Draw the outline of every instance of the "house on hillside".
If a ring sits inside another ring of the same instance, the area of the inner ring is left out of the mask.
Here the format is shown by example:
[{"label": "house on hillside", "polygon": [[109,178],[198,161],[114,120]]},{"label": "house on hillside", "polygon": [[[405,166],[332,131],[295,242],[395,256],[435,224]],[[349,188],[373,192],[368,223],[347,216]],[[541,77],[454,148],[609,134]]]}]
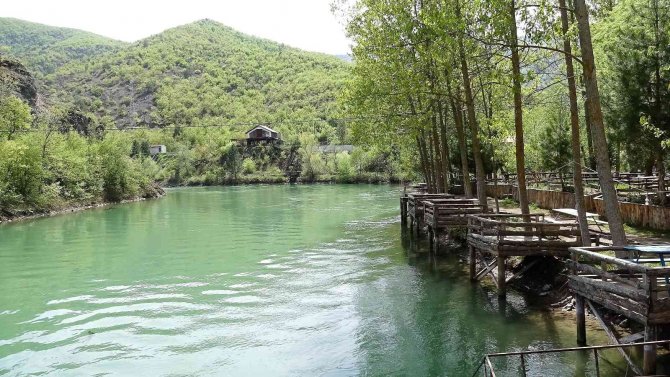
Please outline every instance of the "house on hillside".
[{"label": "house on hillside", "polygon": [[262,125],[259,125],[246,132],[246,141],[247,145],[254,145],[266,143],[281,143],[281,135],[276,131],[266,126]]},{"label": "house on hillside", "polygon": [[162,154],[167,153],[167,149],[165,145],[151,145],[149,148],[150,155],[153,156],[154,156],[158,154]]}]

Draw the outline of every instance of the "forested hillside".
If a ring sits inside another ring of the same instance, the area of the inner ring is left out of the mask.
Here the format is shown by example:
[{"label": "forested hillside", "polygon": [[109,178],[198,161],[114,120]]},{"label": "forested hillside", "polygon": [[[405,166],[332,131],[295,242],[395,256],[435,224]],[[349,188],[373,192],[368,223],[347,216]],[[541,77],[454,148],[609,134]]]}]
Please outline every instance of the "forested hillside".
[{"label": "forested hillside", "polygon": [[[298,174],[303,181],[380,181],[397,176],[397,153],[390,145],[346,152],[326,154],[318,152],[318,144],[350,144],[348,125],[337,98],[345,84],[352,64],[334,56],[303,51],[270,41],[245,35],[214,21],[204,20],[171,29],[132,44],[120,42],[76,30],[50,27],[12,19],[0,19],[0,112],[6,121],[0,122],[0,216],[67,206],[156,195],[153,183],[176,185],[282,182]],[[281,133],[284,144],[244,148],[238,141],[251,126],[261,123],[269,125]],[[149,156],[148,145],[166,145],[168,153],[160,156]]]},{"label": "forested hillside", "polygon": [[83,31],[74,29],[53,27],[11,18],[0,18],[0,54],[9,54],[19,59],[38,77],[55,72],[59,67],[70,62],[120,50],[126,43]]},{"label": "forested hillside", "polygon": [[[0,43],[7,52],[24,62],[28,67],[37,71],[38,85],[49,103],[70,106],[91,114],[106,128],[185,126],[214,126],[244,124],[239,131],[254,123],[297,121],[334,118],[338,115],[334,99],[348,72],[348,64],[337,57],[302,51],[273,42],[245,35],[214,21],[204,20],[172,29],[129,45],[69,29],[52,28],[11,19],[3,19],[0,23]],[[318,130],[321,139],[334,138],[334,128],[324,124],[296,122],[277,126],[283,133]]]}]

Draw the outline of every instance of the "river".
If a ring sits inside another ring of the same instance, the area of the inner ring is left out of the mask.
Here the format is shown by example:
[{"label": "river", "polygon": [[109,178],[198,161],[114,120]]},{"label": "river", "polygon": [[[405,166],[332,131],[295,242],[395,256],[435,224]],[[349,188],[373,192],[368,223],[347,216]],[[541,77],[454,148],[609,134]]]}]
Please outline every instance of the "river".
[{"label": "river", "polygon": [[[511,291],[504,306],[490,289],[470,284],[457,255],[431,260],[423,253],[407,252],[400,237],[397,187],[365,185],[313,185],[305,186],[257,186],[172,189],[164,199],[115,206],[0,226],[0,375],[89,376],[93,375],[194,376],[470,376],[484,353],[575,346],[575,326],[572,320],[558,318],[527,303],[524,297]],[[555,376],[580,375],[593,369],[592,361],[577,362],[572,358],[549,356],[529,362],[530,375]],[[590,343],[606,343],[602,333],[590,330]],[[501,370],[513,371],[518,363],[514,359],[500,365]]]}]

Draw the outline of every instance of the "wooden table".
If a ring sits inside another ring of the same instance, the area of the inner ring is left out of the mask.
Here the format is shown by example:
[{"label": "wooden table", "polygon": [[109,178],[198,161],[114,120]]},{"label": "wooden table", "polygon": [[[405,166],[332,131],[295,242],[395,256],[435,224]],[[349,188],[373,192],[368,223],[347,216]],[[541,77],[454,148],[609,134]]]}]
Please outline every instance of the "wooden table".
[{"label": "wooden table", "polygon": [[[576,209],[568,208],[560,208],[556,209],[552,209],[552,213],[559,219],[563,217],[567,217],[576,219],[578,216]],[[596,225],[601,233],[602,231],[601,225],[607,224],[606,223],[598,220],[599,215],[595,213],[586,212],[587,223],[590,225]]]},{"label": "wooden table", "polygon": [[[639,261],[640,254],[644,253],[649,254],[653,254],[658,255],[660,263],[662,267],[666,267],[665,258],[664,260],[665,255],[670,255],[670,244],[668,245],[631,245],[623,247],[625,250],[635,252],[637,257],[636,261]],[[666,275],[665,280],[668,286],[669,292],[670,295],[670,279]]]}]

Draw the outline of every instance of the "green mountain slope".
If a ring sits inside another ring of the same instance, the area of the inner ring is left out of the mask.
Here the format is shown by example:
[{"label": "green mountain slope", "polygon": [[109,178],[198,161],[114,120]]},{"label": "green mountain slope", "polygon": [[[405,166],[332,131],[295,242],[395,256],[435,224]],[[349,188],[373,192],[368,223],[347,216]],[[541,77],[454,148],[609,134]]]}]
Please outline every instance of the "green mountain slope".
[{"label": "green mountain slope", "polygon": [[[214,21],[204,20],[174,28],[130,45],[94,50],[99,52],[71,60],[41,78],[39,84],[50,104],[72,104],[80,110],[94,114],[105,127],[143,127],[221,125],[239,125],[238,129],[245,129],[249,123],[277,122],[276,127],[283,132],[315,131],[320,134],[333,134],[336,128],[324,122],[284,124],[286,120],[307,119],[326,119],[336,116],[335,97],[348,75],[349,64],[334,56],[303,51],[270,41],[245,35]],[[11,47],[14,54],[28,62],[29,67],[36,67],[30,46]],[[45,50],[49,54],[54,46],[60,47],[62,43],[49,44],[41,42],[35,44],[34,50]]]},{"label": "green mountain slope", "polygon": [[68,62],[119,50],[129,44],[91,33],[74,29],[55,27],[25,21],[12,18],[0,18],[0,53],[7,54],[22,61],[36,76],[52,73]]}]

